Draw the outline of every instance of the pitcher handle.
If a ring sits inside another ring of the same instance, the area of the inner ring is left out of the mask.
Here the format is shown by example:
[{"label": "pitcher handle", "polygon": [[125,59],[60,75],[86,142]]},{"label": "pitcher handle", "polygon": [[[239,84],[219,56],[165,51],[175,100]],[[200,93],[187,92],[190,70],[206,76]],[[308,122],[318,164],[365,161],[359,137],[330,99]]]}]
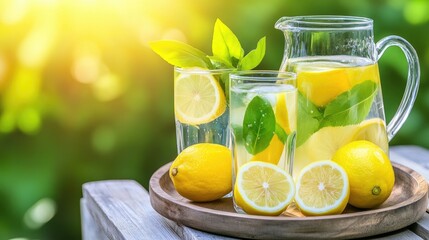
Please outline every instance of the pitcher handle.
[{"label": "pitcher handle", "polygon": [[420,68],[417,54],[415,50],[410,43],[401,37],[397,36],[389,36],[382,39],[376,43],[376,49],[378,53],[377,62],[383,54],[386,49],[391,46],[398,46],[404,53],[406,57],[408,64],[408,76],[405,91],[397,111],[389,123],[387,127],[387,134],[389,142],[393,138],[404,123],[410,113],[415,101],[417,94],[419,86],[420,72]]}]

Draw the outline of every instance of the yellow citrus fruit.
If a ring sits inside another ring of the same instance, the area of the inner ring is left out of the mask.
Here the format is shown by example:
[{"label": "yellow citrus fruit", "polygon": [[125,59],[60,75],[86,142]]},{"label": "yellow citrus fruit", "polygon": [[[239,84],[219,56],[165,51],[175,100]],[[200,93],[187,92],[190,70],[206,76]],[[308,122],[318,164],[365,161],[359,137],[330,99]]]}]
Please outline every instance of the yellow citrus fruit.
[{"label": "yellow citrus fruit", "polygon": [[169,170],[169,174],[175,188],[180,195],[193,201],[204,202],[215,200],[221,198],[232,190],[232,160],[231,151],[226,147],[221,145],[209,143],[200,143],[188,147],[181,152],[173,162]]},{"label": "yellow citrus fruit", "polygon": [[354,206],[360,208],[373,208],[381,204],[389,197],[394,185],[395,178],[393,168],[387,154],[380,147],[369,141],[362,140],[352,142],[340,148],[332,159],[344,168],[348,175],[350,183],[350,196],[349,203]]},{"label": "yellow citrus fruit", "polygon": [[339,148],[348,143],[352,141],[352,137],[356,130],[356,125],[347,125],[349,126],[326,127],[323,128],[311,135],[309,139],[296,149],[295,155],[294,166],[294,176],[299,173],[300,169],[313,162],[323,160],[330,160]]},{"label": "yellow citrus fruit", "polygon": [[206,70],[197,68],[194,68],[195,71],[201,71],[201,74],[191,74],[184,72],[180,73],[175,79],[174,100],[176,118],[182,123],[193,125],[197,125],[210,122],[222,115],[225,111],[226,105],[225,95],[217,79]]},{"label": "yellow citrus fruit", "polygon": [[295,201],[302,213],[306,215],[320,215],[341,214],[347,205],[350,191],[348,177],[346,171],[339,165],[329,160],[325,160],[312,163],[303,168],[300,173],[297,180]]},{"label": "yellow citrus fruit", "polygon": [[385,152],[386,153],[388,153],[388,142],[385,123],[382,119],[378,118],[374,118],[363,121],[359,124],[355,133],[352,138],[354,140],[366,140],[371,142],[377,145],[382,148]]},{"label": "yellow citrus fruit", "polygon": [[325,106],[339,95],[344,92],[349,90],[351,86],[348,80],[348,76],[346,70],[343,68],[331,68],[317,67],[311,68],[307,66],[304,71],[298,70],[297,77],[297,85],[300,92],[313,103],[318,106]]},{"label": "yellow citrus fruit", "polygon": [[251,161],[259,161],[271,163],[277,165],[283,152],[285,144],[280,140],[276,134],[275,134],[272,139],[268,147],[261,152],[255,155],[251,158]]},{"label": "yellow citrus fruit", "polygon": [[253,161],[245,164],[239,168],[234,188],[234,199],[236,204],[244,210],[248,214],[277,216],[282,213],[292,201],[295,194],[295,187],[292,177],[284,170],[273,164],[257,161]]}]

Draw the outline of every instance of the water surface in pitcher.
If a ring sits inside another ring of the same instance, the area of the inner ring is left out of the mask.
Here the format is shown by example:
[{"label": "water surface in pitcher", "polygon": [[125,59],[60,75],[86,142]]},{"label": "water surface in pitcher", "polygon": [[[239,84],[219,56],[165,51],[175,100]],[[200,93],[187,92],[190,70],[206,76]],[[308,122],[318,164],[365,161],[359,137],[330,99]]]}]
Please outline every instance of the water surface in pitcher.
[{"label": "water surface in pitcher", "polygon": [[379,73],[377,64],[371,60],[359,57],[345,56],[319,56],[288,59],[283,70],[297,72],[298,104],[297,133],[296,151],[294,160],[293,175],[296,177],[304,166],[316,161],[330,159],[339,148],[348,143],[357,140],[368,140],[380,146],[388,154],[388,144]]}]

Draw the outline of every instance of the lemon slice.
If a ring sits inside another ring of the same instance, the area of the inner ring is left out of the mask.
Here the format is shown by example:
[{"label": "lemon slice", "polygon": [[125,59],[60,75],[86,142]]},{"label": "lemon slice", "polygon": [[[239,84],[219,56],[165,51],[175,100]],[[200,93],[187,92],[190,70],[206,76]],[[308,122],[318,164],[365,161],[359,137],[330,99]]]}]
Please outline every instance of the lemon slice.
[{"label": "lemon slice", "polygon": [[282,213],[292,201],[295,194],[295,187],[292,177],[284,170],[275,165],[268,163],[256,161],[244,164],[238,171],[238,172],[234,189],[234,199],[236,204],[249,214],[264,215],[270,215],[274,216]]},{"label": "lemon slice", "polygon": [[174,96],[175,112],[176,118],[182,123],[193,125],[197,125],[207,123],[213,121],[224,113],[226,108],[226,104],[225,95],[218,81],[209,73],[204,73],[205,69],[201,69],[201,74],[189,74],[185,72],[178,75],[175,79],[175,98]]},{"label": "lemon slice", "polygon": [[379,146],[386,153],[388,153],[388,142],[385,123],[382,119],[378,118],[374,118],[363,121],[359,124],[356,132],[351,139],[356,140],[366,140],[371,142]]},{"label": "lemon slice", "polygon": [[319,161],[306,166],[300,173],[297,180],[295,201],[303,214],[308,215],[321,215],[338,214],[342,213],[346,206],[348,201],[350,192],[348,176],[344,169],[339,165],[329,160]]}]

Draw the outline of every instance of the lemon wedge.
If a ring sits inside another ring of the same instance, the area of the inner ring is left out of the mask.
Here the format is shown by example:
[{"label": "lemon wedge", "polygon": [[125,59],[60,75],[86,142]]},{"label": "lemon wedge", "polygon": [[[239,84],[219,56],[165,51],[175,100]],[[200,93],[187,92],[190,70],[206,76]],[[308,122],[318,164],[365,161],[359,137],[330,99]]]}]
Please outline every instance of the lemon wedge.
[{"label": "lemon wedge", "polygon": [[347,144],[353,141],[353,135],[355,134],[357,126],[355,125],[349,125],[347,126],[325,127],[316,132],[303,144],[296,149],[294,161],[294,177],[296,177],[300,170],[309,164],[316,161],[327,160],[331,159],[338,149]]},{"label": "lemon wedge", "polygon": [[277,165],[284,150],[285,144],[280,140],[276,134],[275,134],[270,142],[269,146],[266,149],[259,153],[255,155],[251,158],[251,161],[259,161],[271,163]]},{"label": "lemon wedge", "polygon": [[371,142],[377,145],[386,153],[388,153],[388,142],[385,123],[382,119],[378,118],[374,118],[363,121],[359,124],[355,133],[352,138],[354,140],[366,140]]},{"label": "lemon wedge", "polygon": [[295,187],[292,177],[284,170],[273,164],[256,161],[248,162],[239,168],[234,189],[234,199],[236,204],[249,214],[262,215],[270,215],[275,216],[282,213],[292,201],[295,194]]},{"label": "lemon wedge", "polygon": [[297,180],[295,201],[302,213],[306,215],[320,215],[339,214],[343,212],[348,202],[350,193],[349,182],[347,174],[341,166],[334,162],[329,160],[325,160],[312,163],[304,168],[300,173]]},{"label": "lemon wedge", "polygon": [[177,120],[183,123],[193,125],[205,124],[214,120],[223,114],[226,108],[226,104],[225,95],[217,79],[206,70],[194,68],[202,73],[200,74],[191,74],[184,72],[180,73],[175,79],[174,96],[175,113]]},{"label": "lemon wedge", "polygon": [[352,87],[349,81],[349,77],[345,68],[334,68],[325,66],[321,67],[316,66],[312,67],[304,65],[297,69],[297,85],[300,92],[313,103],[318,106],[325,106],[339,95],[344,92],[348,91]]}]

